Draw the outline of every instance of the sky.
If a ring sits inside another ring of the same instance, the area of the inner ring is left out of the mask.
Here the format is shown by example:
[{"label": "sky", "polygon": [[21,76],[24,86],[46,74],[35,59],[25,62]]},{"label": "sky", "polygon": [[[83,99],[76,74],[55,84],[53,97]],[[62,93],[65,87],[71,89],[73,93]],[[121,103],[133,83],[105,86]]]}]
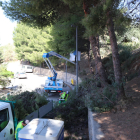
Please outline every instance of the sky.
[{"label": "sky", "polygon": [[11,21],[6,17],[5,16],[1,7],[0,8],[0,46],[2,46],[6,45],[10,43],[11,44],[13,44],[13,38],[12,40],[13,36],[14,27],[16,27],[17,22],[13,22]]}]

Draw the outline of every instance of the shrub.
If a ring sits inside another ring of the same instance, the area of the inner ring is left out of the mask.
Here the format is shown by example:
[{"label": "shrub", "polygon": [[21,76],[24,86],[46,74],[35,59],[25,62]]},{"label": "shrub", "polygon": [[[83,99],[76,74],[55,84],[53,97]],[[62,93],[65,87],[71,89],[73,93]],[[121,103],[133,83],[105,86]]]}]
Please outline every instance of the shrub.
[{"label": "shrub", "polygon": [[5,88],[10,85],[11,81],[7,78],[2,76],[0,76],[0,86],[1,84],[2,88]]},{"label": "shrub", "polygon": [[82,75],[87,75],[86,71],[84,69],[83,71],[78,74]]},{"label": "shrub", "polygon": [[[35,92],[32,92],[26,91],[24,92],[23,92],[18,95],[8,95],[8,100],[11,101],[16,101],[15,106],[15,111],[16,117],[18,120],[22,120],[23,119],[29,114],[33,112],[39,108],[40,107],[48,103],[48,101],[47,101],[45,96],[41,96],[41,95]],[[0,99],[1,100],[6,100],[6,97],[2,97],[4,98]]]},{"label": "shrub", "polygon": [[133,73],[128,75],[128,79],[127,80],[129,81],[138,76],[138,75],[137,71],[136,73]]},{"label": "shrub", "polygon": [[10,71],[8,71],[6,65],[4,64],[0,66],[0,76],[7,77],[13,77],[14,73]]},{"label": "shrub", "polygon": [[119,54],[120,62],[121,63],[127,60],[131,55],[131,51],[132,51],[134,47],[125,45],[118,45],[119,50]]},{"label": "shrub", "polygon": [[9,77],[13,78],[14,73],[6,70],[4,72],[3,70],[0,74],[1,75],[5,77]]},{"label": "shrub", "polygon": [[[97,85],[100,81],[100,79],[87,79],[81,83],[79,87],[79,90],[78,95],[75,95],[78,99],[83,101],[83,103],[79,105],[79,107],[83,107],[83,106],[91,108],[94,111],[103,111],[110,110],[115,105],[117,97],[116,99],[116,97],[117,93],[116,95],[117,84],[116,86],[115,83],[114,84],[112,80],[112,85],[107,85],[107,86],[103,88],[99,87],[97,87]],[[74,95],[74,93],[72,94]],[[74,98],[76,97],[72,97]],[[73,100],[72,98],[71,100]]]}]

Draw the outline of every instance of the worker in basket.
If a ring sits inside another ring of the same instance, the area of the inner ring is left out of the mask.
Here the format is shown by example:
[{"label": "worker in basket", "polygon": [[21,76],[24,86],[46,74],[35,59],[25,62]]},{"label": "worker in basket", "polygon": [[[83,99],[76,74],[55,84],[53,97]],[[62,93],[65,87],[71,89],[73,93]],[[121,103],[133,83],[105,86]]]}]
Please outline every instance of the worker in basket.
[{"label": "worker in basket", "polygon": [[59,103],[62,103],[67,101],[68,95],[68,91],[60,93]]},{"label": "worker in basket", "polygon": [[17,126],[15,132],[15,139],[18,140],[18,135],[19,131],[29,123],[29,120],[23,120],[25,121],[20,121]]}]

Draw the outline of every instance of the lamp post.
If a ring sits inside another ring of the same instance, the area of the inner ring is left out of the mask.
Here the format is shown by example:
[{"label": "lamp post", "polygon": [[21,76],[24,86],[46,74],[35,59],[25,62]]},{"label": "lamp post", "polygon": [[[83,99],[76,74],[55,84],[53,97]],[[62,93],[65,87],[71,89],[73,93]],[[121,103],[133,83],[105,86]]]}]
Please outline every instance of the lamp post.
[{"label": "lamp post", "polygon": [[72,27],[76,27],[76,94],[78,94],[78,26],[73,24],[73,25],[70,26]]},{"label": "lamp post", "polygon": [[78,27],[76,25],[76,94],[78,94]]}]

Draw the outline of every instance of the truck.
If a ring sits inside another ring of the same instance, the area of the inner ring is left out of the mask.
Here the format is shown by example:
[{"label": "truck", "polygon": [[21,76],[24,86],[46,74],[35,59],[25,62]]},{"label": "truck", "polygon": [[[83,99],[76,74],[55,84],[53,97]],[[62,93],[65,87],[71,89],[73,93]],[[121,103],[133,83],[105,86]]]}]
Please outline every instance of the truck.
[{"label": "truck", "polygon": [[[53,124],[54,127],[56,125],[57,128],[58,124],[55,123],[57,123],[61,123],[55,120],[43,119],[39,119],[41,118],[45,115],[52,110],[53,106],[53,102],[51,100],[48,104],[43,106],[34,112],[33,112],[26,117],[25,119],[27,119],[32,123],[29,123],[30,126],[24,127],[20,134],[20,130],[19,132],[19,137],[20,135],[22,140],[23,139],[25,140],[25,136],[27,140],[28,140],[28,138],[34,135],[37,137],[40,137],[40,134],[43,129],[45,129],[46,133],[51,129],[51,126],[48,125],[48,123],[47,124],[45,127],[44,122],[48,122],[51,121]],[[8,101],[0,100],[0,140],[14,140],[15,136],[15,130],[18,123],[18,120],[15,115],[14,108],[15,101]],[[61,122],[62,125],[59,132],[58,128],[54,133],[56,133],[57,130],[57,138],[55,134],[55,139],[52,134],[49,138],[44,138],[44,140],[54,140],[54,139],[58,140],[58,138],[60,138],[58,135],[61,134],[61,140],[62,138],[63,140],[63,135],[64,131],[63,127],[64,123]],[[38,133],[34,134],[29,134],[29,130],[27,134],[27,131],[28,127],[32,127],[30,129],[31,132],[33,132],[35,128],[31,126],[34,121],[35,123],[37,119],[38,121],[37,125],[36,123],[36,128],[38,128]],[[26,131],[26,135],[24,135],[25,133]],[[24,134],[22,133],[23,131],[24,133]],[[63,132],[60,132],[61,131]],[[44,135],[45,137],[45,134]]]},{"label": "truck", "polygon": [[51,76],[49,77],[48,75],[48,79],[45,81],[45,85],[44,88],[45,92],[50,93],[59,93],[63,92],[63,80],[61,79],[57,79],[57,74],[54,68],[49,59],[49,57],[54,56],[59,57],[57,58],[63,59],[73,64],[76,64],[73,62],[61,55],[56,53],[57,52],[51,51],[47,53],[42,54],[44,55],[42,56],[48,67],[51,71],[53,75],[51,78]]}]

